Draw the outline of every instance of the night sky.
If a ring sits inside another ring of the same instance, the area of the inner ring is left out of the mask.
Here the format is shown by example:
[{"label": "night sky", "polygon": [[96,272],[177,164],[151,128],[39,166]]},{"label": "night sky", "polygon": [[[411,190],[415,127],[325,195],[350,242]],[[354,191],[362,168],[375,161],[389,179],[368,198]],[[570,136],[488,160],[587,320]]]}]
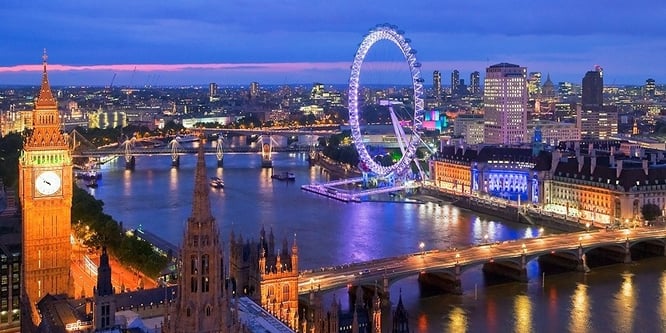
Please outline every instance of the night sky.
[{"label": "night sky", "polygon": [[487,66],[501,62],[515,63],[551,76],[553,81],[569,81],[580,84],[585,72],[597,65],[604,67],[605,84],[643,84],[646,78],[655,78],[658,84],[666,83],[666,2],[662,0],[641,1],[593,0],[467,0],[463,1],[347,0],[259,0],[249,1],[227,0],[191,0],[37,1],[5,0],[0,7],[0,85],[17,84],[38,84],[42,50],[48,49],[51,84],[108,85],[116,72],[115,86],[178,85],[217,83],[223,85],[248,84],[254,80],[263,84],[312,83],[343,84],[347,82],[353,56],[364,35],[377,24],[386,22],[399,26],[417,50],[426,85],[431,85],[432,70],[441,70],[446,85],[451,71],[458,68],[462,78],[469,79],[469,73],[476,70],[483,74]]}]

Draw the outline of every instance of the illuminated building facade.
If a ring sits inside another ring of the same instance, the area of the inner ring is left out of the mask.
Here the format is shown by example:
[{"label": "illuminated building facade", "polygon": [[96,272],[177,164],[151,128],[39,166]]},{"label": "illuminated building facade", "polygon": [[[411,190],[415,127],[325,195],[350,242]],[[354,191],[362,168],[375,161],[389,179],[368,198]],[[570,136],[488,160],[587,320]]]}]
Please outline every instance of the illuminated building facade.
[{"label": "illuminated building facade", "polygon": [[456,137],[460,137],[467,145],[473,145],[483,143],[484,137],[484,126],[483,115],[471,114],[463,114],[456,117],[453,122],[453,135]]},{"label": "illuminated building facade", "polygon": [[443,129],[447,127],[447,119],[445,114],[441,114],[439,110],[431,110],[429,111],[425,111],[424,120],[422,124],[425,129],[430,130],[437,130],[441,131]]},{"label": "illuminated building facade", "polygon": [[543,182],[552,166],[549,152],[539,151],[535,157],[531,148],[516,148],[492,146],[481,147],[479,150],[466,148],[464,144],[462,147],[446,146],[430,161],[431,180],[438,189],[453,194],[465,196],[475,196],[499,198],[510,201],[526,203],[531,202],[535,204],[541,202],[541,195]]},{"label": "illuminated building facade", "polygon": [[646,81],[643,92],[644,92],[644,96],[648,98],[652,98],[655,97],[656,91],[656,84],[654,79],[650,78],[646,80]]},{"label": "illuminated building facade", "polygon": [[542,92],[541,89],[541,79],[542,75],[541,72],[530,72],[527,84],[528,90],[529,99],[534,100],[540,97]]},{"label": "illuminated building facade", "polygon": [[0,112],[0,136],[5,136],[11,133],[22,133],[24,130],[32,128],[32,120],[33,110],[24,110],[20,111],[16,110],[14,105],[11,105],[9,110],[5,112]]},{"label": "illuminated building facade", "polygon": [[665,151],[639,148],[634,149],[633,154],[626,155],[618,150],[622,143],[618,141],[600,141],[583,141],[560,144],[561,151],[556,149],[553,159],[557,158],[557,165],[551,177],[546,183],[544,189],[544,209],[577,218],[582,221],[615,224],[630,225],[642,222],[641,209],[645,204],[656,204],[662,211],[666,211],[666,160],[663,159]]},{"label": "illuminated building facade", "polygon": [[61,131],[61,123],[56,101],[51,91],[46,70],[46,52],[43,58],[43,69],[41,86],[33,114],[33,132],[25,141],[19,164],[19,195],[22,207],[22,250],[24,261],[23,269],[25,305],[30,308],[33,324],[38,324],[41,320],[36,311],[35,304],[47,294],[55,295],[60,294],[73,295],[73,282],[70,271],[71,259],[71,211],[73,188],[73,173],[71,152]]},{"label": "illuminated building facade", "polygon": [[298,249],[295,238],[290,250],[286,238],[283,242],[281,251],[276,252],[274,235],[272,229],[267,237],[264,227],[261,229],[259,242],[249,241],[244,242],[242,237],[236,238],[232,232],[230,243],[230,279],[236,293],[249,296],[270,313],[293,329],[298,328]]},{"label": "illuminated building facade", "polygon": [[491,144],[511,145],[527,142],[526,126],[527,120],[527,101],[526,68],[513,64],[501,63],[487,68],[484,83],[484,143]]},{"label": "illuminated building facade", "polygon": [[[0,226],[4,232],[0,236],[0,332],[20,332],[20,326],[21,274],[21,243],[20,218],[12,216],[0,216]],[[4,186],[0,181],[0,187]]]},{"label": "illuminated building facade", "polygon": [[115,111],[104,111],[101,107],[96,111],[88,113],[88,128],[99,128],[104,129],[109,128],[126,127],[128,124],[127,114],[123,111],[113,110]]}]

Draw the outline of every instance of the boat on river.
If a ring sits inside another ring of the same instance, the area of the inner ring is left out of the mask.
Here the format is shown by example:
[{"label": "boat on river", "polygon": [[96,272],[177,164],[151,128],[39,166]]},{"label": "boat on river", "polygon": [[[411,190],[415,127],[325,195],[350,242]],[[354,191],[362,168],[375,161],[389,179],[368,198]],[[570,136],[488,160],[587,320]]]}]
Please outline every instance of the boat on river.
[{"label": "boat on river", "polygon": [[222,188],[224,187],[224,183],[222,179],[218,177],[211,177],[210,184],[211,187],[216,188]]},{"label": "boat on river", "polygon": [[292,172],[282,172],[280,173],[279,173],[271,175],[271,178],[274,179],[284,181],[295,181],[295,174]]}]

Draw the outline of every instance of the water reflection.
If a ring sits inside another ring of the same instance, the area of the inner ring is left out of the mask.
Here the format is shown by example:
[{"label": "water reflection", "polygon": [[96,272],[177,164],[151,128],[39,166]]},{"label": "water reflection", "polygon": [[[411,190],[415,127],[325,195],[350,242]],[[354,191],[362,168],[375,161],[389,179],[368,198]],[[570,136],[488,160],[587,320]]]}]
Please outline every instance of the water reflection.
[{"label": "water reflection", "polygon": [[582,283],[578,283],[574,292],[571,298],[569,332],[586,332],[589,330],[590,310],[590,304],[588,290],[588,286]]},{"label": "water reflection", "polygon": [[530,333],[534,331],[532,325],[532,303],[528,295],[517,295],[514,300],[515,325],[515,332],[520,333]]},{"label": "water reflection", "polygon": [[467,332],[468,328],[468,321],[466,312],[459,306],[454,306],[451,310],[448,315],[449,325],[446,332],[456,332],[454,333],[463,332]]},{"label": "water reflection", "polygon": [[615,304],[614,317],[618,331],[627,332],[632,331],[634,318],[634,310],[636,306],[636,291],[633,284],[633,273],[628,273],[626,272],[621,275],[623,280],[619,290],[614,296]]},{"label": "water reflection", "polygon": [[666,272],[662,272],[659,282],[660,287],[659,300],[660,298],[659,316],[661,319],[662,323],[661,323],[663,328],[665,323],[666,317]]}]

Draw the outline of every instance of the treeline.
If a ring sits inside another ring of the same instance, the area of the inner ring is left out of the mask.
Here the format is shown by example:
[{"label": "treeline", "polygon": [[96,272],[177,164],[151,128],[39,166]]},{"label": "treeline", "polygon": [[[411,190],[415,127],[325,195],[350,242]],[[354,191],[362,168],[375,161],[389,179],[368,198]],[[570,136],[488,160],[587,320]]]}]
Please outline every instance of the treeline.
[{"label": "treeline", "polygon": [[72,227],[77,237],[83,241],[85,246],[97,248],[106,245],[111,254],[115,257],[124,265],[138,270],[151,277],[157,277],[166,266],[169,259],[155,251],[151,244],[132,235],[123,232],[121,224],[116,221],[109,215],[103,212],[104,202],[96,199],[86,191],[75,185],[72,202]]},{"label": "treeline", "polygon": [[[322,154],[336,161],[348,164],[354,167],[358,165],[359,161],[359,156],[354,145],[351,143],[350,132],[344,132],[339,134],[334,134],[327,138],[321,137],[319,139],[319,145],[323,147]],[[342,143],[349,140],[349,143],[344,144]]]}]

